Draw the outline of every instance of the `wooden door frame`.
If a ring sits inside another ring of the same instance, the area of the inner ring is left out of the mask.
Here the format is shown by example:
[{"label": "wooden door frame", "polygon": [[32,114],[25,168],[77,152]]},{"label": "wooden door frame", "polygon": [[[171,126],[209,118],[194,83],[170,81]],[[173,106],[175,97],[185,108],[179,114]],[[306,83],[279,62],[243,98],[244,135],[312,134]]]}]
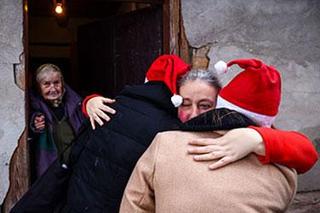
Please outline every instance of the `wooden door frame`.
[{"label": "wooden door frame", "polygon": [[181,0],[163,0],[163,52],[166,54],[175,54],[179,56],[188,63],[190,63],[190,57],[189,50],[184,28],[181,7]]}]

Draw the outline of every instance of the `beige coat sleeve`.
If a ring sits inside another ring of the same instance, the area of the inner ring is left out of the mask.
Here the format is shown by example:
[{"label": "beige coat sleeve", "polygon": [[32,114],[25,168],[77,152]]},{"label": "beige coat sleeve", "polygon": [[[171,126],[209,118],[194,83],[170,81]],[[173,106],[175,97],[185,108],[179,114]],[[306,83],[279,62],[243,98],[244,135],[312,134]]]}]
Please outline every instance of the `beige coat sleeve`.
[{"label": "beige coat sleeve", "polygon": [[159,137],[157,135],[149,147],[141,157],[137,163],[129,180],[127,185],[123,196],[120,208],[120,213],[136,213],[155,212],[154,188],[153,183],[154,174],[156,158],[158,149],[157,142]]}]

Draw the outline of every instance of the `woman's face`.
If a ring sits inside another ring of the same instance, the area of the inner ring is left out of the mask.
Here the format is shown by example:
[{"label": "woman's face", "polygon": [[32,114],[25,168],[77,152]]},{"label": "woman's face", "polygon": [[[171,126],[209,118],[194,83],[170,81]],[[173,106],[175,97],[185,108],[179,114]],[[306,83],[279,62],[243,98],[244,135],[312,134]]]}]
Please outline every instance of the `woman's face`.
[{"label": "woman's face", "polygon": [[62,96],[63,92],[63,85],[60,73],[51,71],[46,73],[41,77],[41,80],[39,84],[40,90],[42,96],[45,100],[52,101],[56,100]]},{"label": "woman's face", "polygon": [[194,81],[188,81],[183,84],[179,89],[179,94],[183,97],[183,101],[182,105],[178,109],[178,116],[181,121],[185,122],[199,115],[200,114],[215,108],[216,104],[216,98],[218,93],[217,89],[205,82],[201,80],[196,80]]}]

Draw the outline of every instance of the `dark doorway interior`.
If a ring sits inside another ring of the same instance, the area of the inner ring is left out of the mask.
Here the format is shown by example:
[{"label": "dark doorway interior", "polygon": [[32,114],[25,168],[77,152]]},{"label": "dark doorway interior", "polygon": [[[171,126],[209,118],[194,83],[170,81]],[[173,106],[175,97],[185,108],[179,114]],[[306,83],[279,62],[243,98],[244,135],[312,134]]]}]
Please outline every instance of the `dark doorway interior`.
[{"label": "dark doorway interior", "polygon": [[78,35],[79,81],[78,89],[83,94],[95,92],[105,95],[109,97],[113,97],[127,84],[134,84],[143,83],[145,78],[145,72],[151,63],[162,51],[162,30],[161,26],[162,16],[162,12],[159,6],[154,8],[147,8],[122,15],[114,16],[106,19],[93,22],[83,25],[78,28]]},{"label": "dark doorway interior", "polygon": [[111,0],[71,0],[65,1],[66,14],[58,16],[54,13],[54,7],[56,0],[31,0],[29,4],[29,84],[29,88],[34,86],[34,74],[37,67],[43,63],[54,63],[62,69],[66,82],[82,96],[95,92],[112,97],[120,91],[125,84],[143,83],[144,75],[147,68],[155,58],[163,52],[162,25],[162,1],[156,0],[141,0],[133,1]]},{"label": "dark doorway interior", "polygon": [[[163,52],[163,8],[162,1],[156,0],[143,0],[133,1],[111,0],[71,0],[63,1],[66,5],[66,13],[62,16],[56,16],[53,10],[55,0],[28,0],[28,42],[28,70],[27,74],[29,91],[35,88],[35,72],[38,66],[44,63],[52,63],[58,65],[62,70],[66,82],[78,93],[83,97],[94,92],[113,98],[126,84],[144,83],[145,72],[154,59]],[[30,146],[31,176],[33,173],[33,154]]]}]

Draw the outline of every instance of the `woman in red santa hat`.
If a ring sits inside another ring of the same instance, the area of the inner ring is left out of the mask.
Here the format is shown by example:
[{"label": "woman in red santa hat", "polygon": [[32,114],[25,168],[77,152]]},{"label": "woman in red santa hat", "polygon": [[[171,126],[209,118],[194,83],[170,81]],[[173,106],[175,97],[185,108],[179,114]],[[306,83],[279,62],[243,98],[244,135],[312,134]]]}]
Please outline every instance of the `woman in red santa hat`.
[{"label": "woman in red santa hat", "polygon": [[[216,169],[238,160],[250,153],[253,152],[259,155],[259,159],[263,164],[272,163],[278,163],[296,169],[298,173],[305,173],[314,165],[318,158],[317,152],[311,141],[304,135],[298,132],[290,131],[277,130],[273,128],[269,128],[277,115],[280,98],[281,82],[276,82],[279,86],[275,89],[260,86],[264,82],[261,76],[265,78],[275,76],[268,76],[274,68],[266,65],[259,60],[253,59],[240,59],[231,61],[227,64],[220,61],[215,66],[217,73],[226,72],[227,67],[237,64],[246,70],[238,75],[229,85],[225,86],[217,96],[220,88],[218,81],[212,73],[205,71],[192,71],[186,74],[184,82],[180,82],[180,88],[179,92],[183,93],[182,89],[193,91],[194,96],[206,95],[211,102],[205,108],[200,106],[193,112],[193,116],[188,115],[188,100],[184,98],[184,103],[175,95],[171,98],[176,101],[176,106],[178,106],[178,116],[181,121],[185,122],[190,119],[215,107],[216,99],[218,108],[225,107],[238,110],[258,122],[259,127],[241,128],[230,131],[222,137],[218,139],[204,139],[192,141],[189,143],[194,146],[189,149],[188,152],[195,155],[194,159],[198,161],[204,161],[220,159],[220,160],[210,165],[209,169]],[[103,122],[99,117],[109,122],[109,116],[104,113],[113,111],[109,107],[103,104],[112,100],[97,95],[93,95],[86,98],[83,105],[83,111],[89,117],[94,128],[94,120],[102,126]],[[157,80],[161,75],[158,74],[158,64],[160,60],[156,60],[150,68],[146,75],[152,80]],[[174,94],[177,92],[176,84],[177,80],[168,78],[164,81]],[[194,87],[192,84],[200,75],[202,75],[202,83]],[[220,150],[218,156],[212,145]],[[207,89],[199,89],[199,85],[204,85]],[[261,75],[260,72],[266,72],[266,75]],[[212,87],[206,87],[209,83]],[[192,72],[195,77],[191,78]],[[195,92],[195,88],[198,88],[197,92]]]},{"label": "woman in red santa hat", "polygon": [[251,152],[258,154],[260,161],[265,164],[270,163],[278,163],[296,169],[298,173],[305,173],[314,165],[318,158],[317,152],[311,141],[305,136],[299,132],[277,130],[271,127],[278,113],[281,97],[281,80],[279,72],[273,67],[265,64],[261,61],[257,59],[239,59],[230,61],[228,64],[220,61],[215,66],[217,73],[226,72],[228,66],[237,65],[245,70],[230,81],[230,83],[220,90],[217,100],[216,108],[226,108],[234,110],[245,115],[257,124],[248,128],[236,129],[228,132],[225,136],[217,139],[204,139],[191,141],[190,143],[193,147],[188,150],[190,154],[194,154],[195,161],[216,161],[209,166],[210,169],[216,169],[242,158]]}]

